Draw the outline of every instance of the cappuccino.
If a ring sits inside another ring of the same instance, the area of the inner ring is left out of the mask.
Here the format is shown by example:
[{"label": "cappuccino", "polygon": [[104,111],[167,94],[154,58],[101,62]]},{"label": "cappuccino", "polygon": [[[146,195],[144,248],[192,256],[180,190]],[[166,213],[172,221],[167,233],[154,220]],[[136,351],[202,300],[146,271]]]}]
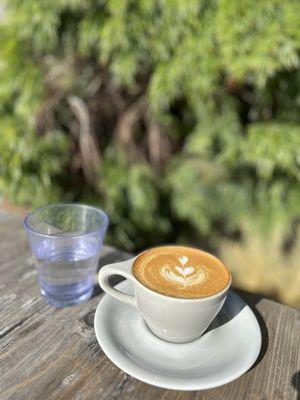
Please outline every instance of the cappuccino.
[{"label": "cappuccino", "polygon": [[197,249],[180,246],[164,246],[151,249],[142,253],[135,261],[133,266],[132,271],[137,280],[146,287],[158,293],[168,296],[187,299],[195,299],[210,296],[218,293],[227,287],[231,280],[231,275],[228,269],[224,266],[220,260],[210,254]]}]

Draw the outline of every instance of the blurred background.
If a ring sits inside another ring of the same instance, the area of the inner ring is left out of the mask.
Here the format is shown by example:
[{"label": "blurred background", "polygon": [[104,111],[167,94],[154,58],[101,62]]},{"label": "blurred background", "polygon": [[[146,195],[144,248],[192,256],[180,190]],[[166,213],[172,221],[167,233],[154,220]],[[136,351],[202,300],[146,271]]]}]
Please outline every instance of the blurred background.
[{"label": "blurred background", "polygon": [[229,0],[25,0],[0,0],[0,199],[3,207],[25,211],[52,202],[83,202],[101,207],[108,213],[111,223],[106,242],[133,252],[162,243],[188,244],[214,252],[232,269],[236,286],[262,294],[294,306],[300,307],[300,50],[300,2],[292,0],[281,1]]}]

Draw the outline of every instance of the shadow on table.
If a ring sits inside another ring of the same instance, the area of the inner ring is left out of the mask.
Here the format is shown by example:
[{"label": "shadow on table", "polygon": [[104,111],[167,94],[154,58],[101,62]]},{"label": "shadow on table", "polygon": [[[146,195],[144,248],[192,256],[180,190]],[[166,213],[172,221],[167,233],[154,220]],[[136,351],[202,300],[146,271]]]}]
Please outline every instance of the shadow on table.
[{"label": "shadow on table", "polygon": [[300,400],[300,371],[299,371],[295,373],[292,378],[292,384],[296,390],[297,391],[297,395],[296,400]]}]

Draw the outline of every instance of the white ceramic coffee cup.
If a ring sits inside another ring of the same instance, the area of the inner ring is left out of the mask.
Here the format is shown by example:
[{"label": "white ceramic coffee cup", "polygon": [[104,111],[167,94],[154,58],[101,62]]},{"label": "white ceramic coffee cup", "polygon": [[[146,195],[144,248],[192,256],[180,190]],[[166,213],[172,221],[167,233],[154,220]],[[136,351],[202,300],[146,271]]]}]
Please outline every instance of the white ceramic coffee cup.
[{"label": "white ceramic coffee cup", "polygon": [[[135,257],[129,260],[108,265],[101,268],[98,275],[99,284],[104,291],[119,300],[138,309],[141,313],[151,331],[159,337],[167,341],[177,343],[182,343],[191,341],[201,336],[216,316],[224,304],[227,294],[231,284],[231,279],[225,289],[214,295],[196,299],[186,299],[167,296],[154,291],[148,288],[138,281],[132,272],[133,264],[137,257]],[[129,280],[134,285],[135,295],[123,293],[111,286],[108,280],[112,275],[119,275]]]}]

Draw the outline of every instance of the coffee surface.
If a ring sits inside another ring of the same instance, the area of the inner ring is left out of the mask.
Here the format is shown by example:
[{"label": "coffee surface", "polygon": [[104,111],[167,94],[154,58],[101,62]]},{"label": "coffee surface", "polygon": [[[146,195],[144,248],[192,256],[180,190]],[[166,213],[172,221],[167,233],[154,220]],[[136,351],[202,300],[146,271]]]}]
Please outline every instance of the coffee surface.
[{"label": "coffee surface", "polygon": [[180,298],[201,298],[215,294],[223,290],[228,284],[231,278],[229,270],[215,257],[207,253],[197,249],[179,246],[164,246],[151,249],[143,253],[135,260],[132,271],[135,277],[145,286],[157,292],[168,296]]}]

